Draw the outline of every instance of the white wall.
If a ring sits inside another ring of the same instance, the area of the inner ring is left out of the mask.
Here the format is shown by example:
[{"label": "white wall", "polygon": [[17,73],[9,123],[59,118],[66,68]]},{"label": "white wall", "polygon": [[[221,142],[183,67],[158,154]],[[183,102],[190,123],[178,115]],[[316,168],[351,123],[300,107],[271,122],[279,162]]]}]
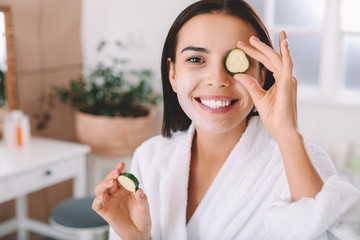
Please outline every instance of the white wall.
[{"label": "white wall", "polygon": [[[83,60],[85,66],[96,63],[97,59],[96,47],[100,40],[106,40],[111,41],[120,40],[135,47],[128,52],[137,66],[153,68],[160,77],[160,60],[163,43],[167,33],[173,21],[183,8],[195,1],[193,0],[155,0],[151,1],[143,0],[132,1],[120,0],[83,0],[82,32]],[[360,105],[335,104],[328,102],[322,103],[318,101],[307,100],[302,98],[299,102],[299,126],[305,138],[325,149],[334,160],[337,166],[340,166],[349,153],[349,147],[356,146],[360,146]]]},{"label": "white wall", "polygon": [[[167,33],[178,14],[187,6],[196,1],[194,0],[138,0],[134,1],[130,0],[82,0],[82,28],[81,33],[84,71],[93,66],[100,60],[99,55],[96,49],[100,41],[104,40],[110,43],[119,40],[129,46],[128,51],[120,53],[126,54],[125,57],[130,59],[132,64],[140,68],[149,68],[153,70],[159,80],[153,86],[161,92],[160,66],[162,49]],[[160,133],[161,127],[162,113],[160,110],[157,116],[158,122],[155,128],[155,133]],[[119,53],[115,47],[113,47],[114,53]]]},{"label": "white wall", "polygon": [[330,100],[325,102],[316,100],[300,99],[298,108],[299,126],[304,138],[321,147],[331,156],[338,169],[342,169],[347,164],[348,158],[352,156],[355,152],[359,152],[360,142],[360,106],[355,104],[341,103]]},{"label": "white wall", "polygon": [[146,0],[139,0],[135,1],[127,0],[83,0],[82,23],[83,63],[85,67],[90,65],[96,63],[97,57],[96,47],[101,40],[112,41],[119,40],[130,45],[129,56],[133,59],[131,63],[136,63],[137,66],[151,68],[160,74],[160,61],[163,44],[167,33],[172,23],[176,17],[186,6],[195,1],[193,0],[154,0],[150,1]]}]

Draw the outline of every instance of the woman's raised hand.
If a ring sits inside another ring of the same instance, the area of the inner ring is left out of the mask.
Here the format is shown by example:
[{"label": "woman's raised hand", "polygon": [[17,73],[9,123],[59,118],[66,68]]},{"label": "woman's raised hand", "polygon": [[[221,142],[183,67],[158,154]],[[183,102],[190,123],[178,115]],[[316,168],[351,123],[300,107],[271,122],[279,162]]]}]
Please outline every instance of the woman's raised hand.
[{"label": "woman's raised hand", "polygon": [[250,46],[242,42],[238,42],[237,46],[246,52],[250,56],[261,63],[274,74],[275,81],[274,85],[267,91],[262,89],[254,78],[246,74],[235,74],[234,79],[240,82],[248,91],[255,105],[264,124],[274,137],[277,138],[281,135],[285,134],[290,130],[297,130],[297,107],[296,103],[297,93],[297,80],[292,76],[293,64],[288,45],[285,32],[283,30],[279,35],[280,55],[271,48],[254,36],[250,38]]},{"label": "woman's raised hand", "polygon": [[131,239],[150,239],[151,225],[151,221],[148,200],[142,189],[138,189],[135,194],[128,191],[120,185],[117,179],[123,171],[125,167],[125,163],[120,163],[102,182],[98,184],[94,190],[97,197],[94,199],[92,207],[100,216],[104,218],[119,236],[124,240]]}]

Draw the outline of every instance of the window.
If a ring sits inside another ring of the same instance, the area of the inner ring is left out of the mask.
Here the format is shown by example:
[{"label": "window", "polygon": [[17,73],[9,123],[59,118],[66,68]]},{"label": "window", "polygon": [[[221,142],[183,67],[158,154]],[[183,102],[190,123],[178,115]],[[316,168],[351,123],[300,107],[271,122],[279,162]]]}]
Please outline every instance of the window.
[{"label": "window", "polygon": [[360,16],[359,12],[360,6],[360,0],[343,0],[341,7],[341,28],[342,32],[343,52],[343,78],[345,79],[344,86],[345,89],[356,89],[360,90]]},{"label": "window", "polygon": [[[287,33],[293,59],[294,63],[294,75],[300,80],[300,84],[307,86],[317,86],[319,82],[320,56],[321,54],[321,40],[324,10],[324,0],[319,0],[315,1],[311,0],[294,1],[284,0],[276,0],[273,4],[274,14],[271,21],[268,16],[268,20],[270,23],[270,30],[276,51],[279,51],[278,40],[278,36],[280,31],[285,29]],[[293,46],[303,46],[301,47],[291,47]]]},{"label": "window", "polygon": [[305,96],[323,97],[323,98],[342,101],[346,99],[352,102],[356,101],[360,106],[360,15],[358,11],[360,8],[360,0],[304,0],[300,1],[294,0],[247,0],[261,16],[269,30],[275,49],[279,52],[278,41],[278,35],[281,30],[285,30],[288,36],[289,44],[294,63],[294,76],[298,78],[299,92],[299,97]]},{"label": "window", "polygon": [[344,54],[344,69],[345,89],[360,89],[360,34],[344,34],[343,39],[344,37],[344,49],[345,47]]},{"label": "window", "polygon": [[0,70],[4,72],[7,70],[6,60],[7,58],[6,53],[7,55],[6,48],[6,43],[5,26],[5,16],[3,12],[0,12]]}]

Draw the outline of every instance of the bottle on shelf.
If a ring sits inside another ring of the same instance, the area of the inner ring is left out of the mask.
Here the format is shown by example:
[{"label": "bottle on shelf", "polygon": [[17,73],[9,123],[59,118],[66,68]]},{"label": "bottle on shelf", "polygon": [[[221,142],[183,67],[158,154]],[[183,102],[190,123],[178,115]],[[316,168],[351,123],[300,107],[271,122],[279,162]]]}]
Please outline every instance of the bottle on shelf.
[{"label": "bottle on shelf", "polygon": [[30,140],[30,124],[28,116],[27,116],[20,110],[14,110],[9,112],[5,115],[3,127],[3,135],[4,141],[7,146],[15,146],[20,148],[24,147],[28,145]]}]

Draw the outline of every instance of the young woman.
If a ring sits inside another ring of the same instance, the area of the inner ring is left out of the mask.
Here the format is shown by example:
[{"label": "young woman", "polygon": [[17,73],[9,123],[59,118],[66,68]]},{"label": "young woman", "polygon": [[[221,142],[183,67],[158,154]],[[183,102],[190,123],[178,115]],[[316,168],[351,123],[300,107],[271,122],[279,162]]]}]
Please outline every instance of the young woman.
[{"label": "young woman", "polygon": [[[162,72],[164,104],[163,134],[147,141],[138,148],[133,157],[131,172],[139,179],[141,186],[134,195],[121,187],[116,180],[125,167],[122,162],[94,189],[97,196],[92,207],[111,225],[110,238],[135,239],[260,239],[357,239],[356,225],[360,220],[360,193],[350,184],[340,181],[329,157],[319,148],[303,141],[297,127],[296,104],[296,80],[292,75],[292,61],[285,32],[279,34],[280,54],[274,51],[266,28],[252,8],[242,0],[215,1],[205,0],[192,4],[181,13],[172,25],[165,42],[162,58]],[[229,74],[224,65],[226,55],[232,48],[240,48],[246,53],[250,63],[248,70],[242,74]]]}]

